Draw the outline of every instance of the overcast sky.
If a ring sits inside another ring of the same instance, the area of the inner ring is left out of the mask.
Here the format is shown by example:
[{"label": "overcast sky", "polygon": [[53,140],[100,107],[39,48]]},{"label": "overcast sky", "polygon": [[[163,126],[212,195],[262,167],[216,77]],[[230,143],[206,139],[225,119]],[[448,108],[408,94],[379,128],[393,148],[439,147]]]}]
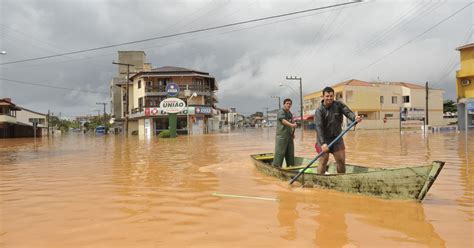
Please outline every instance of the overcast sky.
[{"label": "overcast sky", "polygon": [[[271,95],[294,98],[293,112],[297,113],[299,102],[299,82],[285,80],[286,75],[303,77],[303,94],[307,94],[351,78],[367,81],[400,81],[423,84],[428,81],[432,87],[446,90],[444,99],[455,99],[455,71],[459,69],[459,53],[455,48],[473,41],[474,10],[472,1],[451,1],[370,1],[242,25],[88,52],[26,62],[0,65],[0,98],[9,97],[18,105],[47,114],[48,109],[63,116],[92,115],[102,108],[96,102],[110,102],[108,91],[111,78],[117,74],[118,68],[111,62],[117,59],[117,50],[143,50],[154,67],[170,65],[209,72],[219,81],[218,106],[224,108],[236,107],[238,111],[247,115],[268,107],[273,110],[279,104]],[[0,55],[0,64],[16,61],[117,44],[254,19],[341,3],[349,1],[274,0],[201,0],[154,1],[132,0],[0,0],[0,50],[6,51],[7,55]],[[54,87],[83,90],[77,91],[36,86],[27,83],[48,85]],[[7,81],[2,79],[16,80],[24,83]]]}]

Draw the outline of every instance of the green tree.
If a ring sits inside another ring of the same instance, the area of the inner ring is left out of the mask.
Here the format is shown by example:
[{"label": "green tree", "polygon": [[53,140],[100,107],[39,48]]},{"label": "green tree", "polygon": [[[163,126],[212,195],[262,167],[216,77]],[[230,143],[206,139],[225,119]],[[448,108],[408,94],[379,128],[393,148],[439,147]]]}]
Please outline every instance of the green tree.
[{"label": "green tree", "polygon": [[443,113],[450,112],[454,113],[457,112],[457,107],[455,102],[451,100],[445,100],[443,103]]}]

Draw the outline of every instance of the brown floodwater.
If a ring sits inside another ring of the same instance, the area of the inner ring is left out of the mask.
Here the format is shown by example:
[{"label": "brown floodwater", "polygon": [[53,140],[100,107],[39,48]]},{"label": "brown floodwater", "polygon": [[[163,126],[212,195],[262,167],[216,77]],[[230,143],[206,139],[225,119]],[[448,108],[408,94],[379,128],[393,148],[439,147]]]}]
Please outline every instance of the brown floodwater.
[{"label": "brown floodwater", "polygon": [[[141,139],[137,137],[99,136],[76,134],[36,139],[0,139],[0,247],[264,247],[474,247],[474,131],[466,138],[464,133],[449,132],[424,134],[417,132],[400,134],[396,131],[357,131],[346,134],[347,163],[390,167],[425,164],[435,160],[446,161],[446,165],[423,202],[385,200],[321,189],[301,188],[262,174],[254,168],[248,155],[256,153],[273,152],[275,129],[246,129],[222,133],[188,137],[182,135],[176,139]],[[311,157],[315,156],[313,145],[315,132],[305,132],[304,140],[296,134],[296,155]],[[216,196],[214,193],[276,198],[280,201]]]}]

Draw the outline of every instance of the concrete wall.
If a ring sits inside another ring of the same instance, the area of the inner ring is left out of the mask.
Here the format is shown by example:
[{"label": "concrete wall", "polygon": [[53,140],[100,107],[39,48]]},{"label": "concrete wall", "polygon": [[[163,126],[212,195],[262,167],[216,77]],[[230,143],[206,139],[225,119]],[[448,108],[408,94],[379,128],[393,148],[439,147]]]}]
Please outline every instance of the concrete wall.
[{"label": "concrete wall", "polygon": [[129,126],[128,129],[128,134],[131,135],[133,131],[138,131],[138,120],[129,120],[128,125]]},{"label": "concrete wall", "polygon": [[[130,64],[134,65],[130,67],[130,73],[132,73],[136,71],[140,71],[144,69],[145,65],[144,66],[146,59],[146,54],[142,51],[118,51],[118,62],[126,64]],[[127,73],[127,66],[123,65],[118,65],[119,69],[119,76],[120,74],[122,78],[125,78]]]},{"label": "concrete wall", "polygon": [[[456,76],[456,88],[457,98],[474,98],[474,46],[469,48],[465,48],[460,51],[461,69],[457,71]],[[471,83],[468,85],[462,85],[461,80],[463,79],[468,79]]]},{"label": "concrete wall", "polygon": [[352,96],[349,100],[345,99],[344,98],[344,102],[353,110],[366,111],[375,111],[380,110],[381,106],[380,101],[380,96],[382,93],[379,87],[374,87],[352,86],[347,86],[345,90],[346,92],[342,94],[347,98],[347,90],[350,91]]},{"label": "concrete wall", "polygon": [[42,114],[35,113],[25,109],[20,110],[22,111],[16,111],[17,115],[16,117],[17,121],[23,123],[33,125],[30,121],[31,118],[35,118],[39,119],[38,127],[47,127],[47,120],[46,115]]},{"label": "concrete wall", "polygon": [[[133,81],[133,106],[135,107],[131,108],[131,109],[140,107],[139,106],[139,98],[143,97],[143,108],[145,105],[145,95],[146,79],[141,77],[135,77]],[[140,88],[138,88],[138,84],[139,80],[141,83]]]},{"label": "concrete wall", "polygon": [[[458,126],[460,130],[465,130],[466,128],[466,103],[460,103],[457,105],[458,115]],[[470,126],[474,126],[474,114],[468,114],[467,117],[467,125]]]},{"label": "concrete wall", "polygon": [[145,136],[145,126],[144,128],[145,123],[144,119],[139,119],[138,122],[138,135],[141,136]]},{"label": "concrete wall", "polygon": [[122,91],[120,86],[115,85],[116,80],[112,79],[110,85],[110,95],[111,99],[110,108],[110,113],[117,119],[123,118],[122,105]]}]

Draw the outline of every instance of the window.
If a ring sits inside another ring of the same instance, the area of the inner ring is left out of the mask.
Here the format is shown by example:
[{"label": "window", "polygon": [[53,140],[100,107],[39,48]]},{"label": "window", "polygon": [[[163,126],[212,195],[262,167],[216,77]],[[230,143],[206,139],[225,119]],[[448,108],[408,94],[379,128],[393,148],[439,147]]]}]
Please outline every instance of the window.
[{"label": "window", "polygon": [[392,104],[397,104],[397,96],[392,96]]},{"label": "window", "polygon": [[409,103],[410,101],[410,97],[408,96],[403,96],[403,103]]},{"label": "window", "polygon": [[143,97],[141,97],[138,99],[139,109],[142,109],[143,105]]},{"label": "window", "polygon": [[141,80],[138,80],[138,89],[142,88],[141,87]]},{"label": "window", "polygon": [[380,103],[383,104],[384,102],[384,97],[382,96],[380,96]]}]

